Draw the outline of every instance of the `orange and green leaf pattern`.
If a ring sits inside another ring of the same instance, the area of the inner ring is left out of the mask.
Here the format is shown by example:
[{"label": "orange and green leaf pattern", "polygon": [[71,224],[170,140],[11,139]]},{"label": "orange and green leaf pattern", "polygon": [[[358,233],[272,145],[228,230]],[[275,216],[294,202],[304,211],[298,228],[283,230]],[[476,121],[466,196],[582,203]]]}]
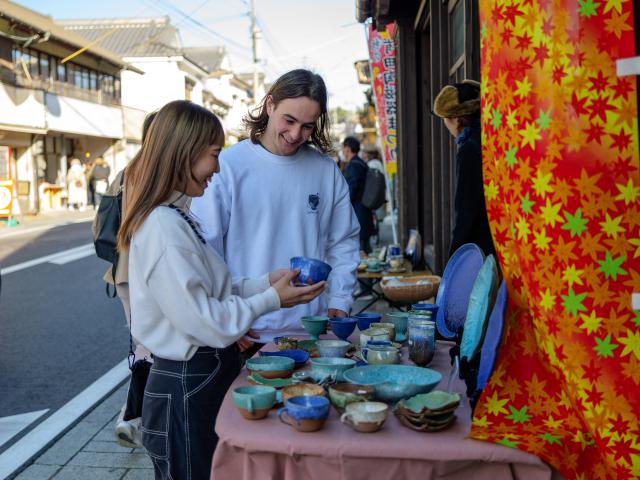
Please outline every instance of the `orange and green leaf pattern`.
[{"label": "orange and green leaf pattern", "polygon": [[505,332],[495,370],[476,408],[470,436],[531,452],[557,468],[566,478],[621,480],[640,477],[640,312],[632,311],[631,294],[640,291],[640,183],[636,78],[616,76],[616,59],[635,56],[632,0],[480,0],[483,151],[485,195],[491,227],[510,298],[506,315]]}]

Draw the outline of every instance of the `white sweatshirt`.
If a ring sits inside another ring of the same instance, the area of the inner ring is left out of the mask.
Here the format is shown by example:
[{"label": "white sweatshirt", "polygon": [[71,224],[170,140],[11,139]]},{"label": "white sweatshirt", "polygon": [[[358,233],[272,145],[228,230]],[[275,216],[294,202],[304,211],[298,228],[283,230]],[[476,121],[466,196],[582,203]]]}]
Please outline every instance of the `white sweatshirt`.
[{"label": "white sweatshirt", "polygon": [[305,256],[320,259],[332,266],[327,292],[310,303],[268,314],[259,318],[251,328],[260,335],[260,342],[270,341],[276,335],[294,335],[304,333],[300,319],[306,315],[326,314],[326,308],[335,308],[348,312],[352,304],[359,258],[359,225],[351,204],[347,183],[333,160],[310,146],[303,145],[296,154],[291,156],[273,155],[260,145],[246,140],[223,151],[220,157],[220,173],[216,175],[202,197],[193,200],[191,211],[203,227],[205,237],[224,258],[233,277],[250,276],[280,268],[289,268],[291,256]]},{"label": "white sweatshirt", "polygon": [[[160,358],[180,361],[190,360],[199,346],[226,347],[244,335],[256,317],[278,309],[280,305],[278,294],[269,284],[268,274],[256,279],[240,279],[232,285],[231,278],[223,259],[208,245],[201,242],[186,221],[179,213],[166,206],[159,206],[152,211],[138,231],[133,236],[129,251],[129,282],[132,318],[131,323],[133,337]],[[189,197],[179,194],[173,194],[174,204],[186,212]]]}]

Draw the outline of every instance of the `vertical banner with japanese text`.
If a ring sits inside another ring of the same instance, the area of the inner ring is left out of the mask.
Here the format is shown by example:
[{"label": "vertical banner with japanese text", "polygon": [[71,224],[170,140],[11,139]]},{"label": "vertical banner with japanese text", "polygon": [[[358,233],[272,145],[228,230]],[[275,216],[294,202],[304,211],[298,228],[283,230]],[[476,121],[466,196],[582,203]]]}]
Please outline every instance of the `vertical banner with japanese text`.
[{"label": "vertical banner with japanese text", "polygon": [[395,47],[393,39],[393,32],[396,24],[390,24],[385,31],[374,30],[371,24],[368,28],[368,42],[370,61],[371,78],[382,144],[386,171],[390,174],[395,174],[397,170],[396,155],[397,124],[396,115],[396,80],[395,57]]}]

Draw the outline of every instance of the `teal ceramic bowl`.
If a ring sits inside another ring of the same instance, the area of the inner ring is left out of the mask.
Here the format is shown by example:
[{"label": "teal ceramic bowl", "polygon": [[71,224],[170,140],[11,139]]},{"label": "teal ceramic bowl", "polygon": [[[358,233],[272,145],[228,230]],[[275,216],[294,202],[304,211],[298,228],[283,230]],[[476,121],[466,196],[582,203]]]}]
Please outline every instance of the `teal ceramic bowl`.
[{"label": "teal ceramic bowl", "polygon": [[375,395],[378,399],[389,402],[396,402],[402,399],[409,398],[420,393],[426,393],[432,390],[442,379],[442,375],[438,372],[431,369],[407,365],[368,365],[347,370],[343,374],[345,381],[356,384],[373,386],[375,390]]},{"label": "teal ceramic bowl", "polygon": [[312,340],[318,340],[319,335],[326,332],[326,328],[329,318],[325,316],[306,316],[301,318],[302,323],[304,328],[310,335]]},{"label": "teal ceramic bowl", "polygon": [[343,381],[343,373],[347,370],[353,368],[356,364],[355,360],[344,358],[328,357],[311,358],[311,374],[316,381],[319,381],[329,376],[330,376],[337,381]]},{"label": "teal ceramic bowl", "polygon": [[294,369],[295,363],[293,358],[278,356],[262,356],[262,357],[247,359],[246,365],[247,369],[260,375],[264,378],[270,379],[275,378],[284,378],[290,376]]},{"label": "teal ceramic bowl", "polygon": [[318,340],[316,344],[318,351],[321,357],[345,357],[346,353],[352,346],[350,342],[342,340],[334,340],[330,339],[328,340]]}]

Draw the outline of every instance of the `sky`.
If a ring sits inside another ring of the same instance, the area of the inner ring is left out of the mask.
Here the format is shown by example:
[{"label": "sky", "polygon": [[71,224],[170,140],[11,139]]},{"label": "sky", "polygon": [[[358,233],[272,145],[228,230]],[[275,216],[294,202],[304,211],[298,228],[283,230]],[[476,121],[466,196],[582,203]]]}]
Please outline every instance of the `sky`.
[{"label": "sky", "polygon": [[[328,88],[330,108],[341,107],[354,111],[365,103],[364,91],[366,87],[358,84],[354,65],[355,61],[368,58],[364,26],[355,21],[355,0],[255,0],[258,25],[262,32],[262,67],[269,81],[275,80],[280,74],[295,68],[308,68],[323,76]],[[179,30],[184,47],[226,45],[233,69],[237,72],[252,71],[252,57],[250,33],[250,0],[112,0],[97,2],[82,0],[18,0],[19,4],[57,19],[151,17],[168,15]]]}]

